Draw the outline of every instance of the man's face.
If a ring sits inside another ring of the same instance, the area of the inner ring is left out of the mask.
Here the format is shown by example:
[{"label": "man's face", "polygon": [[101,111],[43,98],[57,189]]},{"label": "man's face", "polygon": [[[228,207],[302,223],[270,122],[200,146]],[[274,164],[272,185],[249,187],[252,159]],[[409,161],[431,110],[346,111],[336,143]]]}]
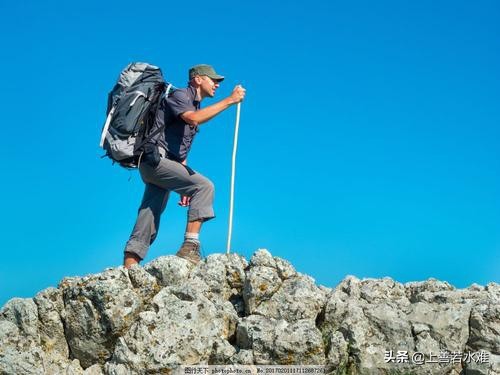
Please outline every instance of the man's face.
[{"label": "man's face", "polygon": [[219,86],[220,85],[218,81],[214,80],[207,76],[201,76],[201,82],[200,86],[201,90],[201,94],[203,97],[210,96],[208,97],[213,97],[215,96],[215,92],[216,90]]}]

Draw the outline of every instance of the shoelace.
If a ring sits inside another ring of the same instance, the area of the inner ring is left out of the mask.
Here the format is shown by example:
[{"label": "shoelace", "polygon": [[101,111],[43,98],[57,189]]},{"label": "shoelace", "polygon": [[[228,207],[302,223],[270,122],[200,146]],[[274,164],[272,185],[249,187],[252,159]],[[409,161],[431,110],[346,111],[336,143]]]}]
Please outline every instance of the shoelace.
[{"label": "shoelace", "polygon": [[187,247],[187,252],[191,255],[198,254],[201,248],[201,244],[192,242],[190,241],[186,241],[186,244],[183,246]]}]

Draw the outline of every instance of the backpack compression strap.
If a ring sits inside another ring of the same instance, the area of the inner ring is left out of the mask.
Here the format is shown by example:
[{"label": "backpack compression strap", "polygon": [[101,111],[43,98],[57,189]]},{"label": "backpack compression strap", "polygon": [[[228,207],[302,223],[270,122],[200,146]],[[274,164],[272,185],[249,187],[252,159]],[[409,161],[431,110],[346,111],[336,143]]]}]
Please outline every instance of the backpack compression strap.
[{"label": "backpack compression strap", "polygon": [[113,106],[108,115],[102,132],[99,146],[102,148],[103,148],[104,143],[104,139],[105,139],[108,132],[109,126],[114,113],[116,108],[116,106]]}]

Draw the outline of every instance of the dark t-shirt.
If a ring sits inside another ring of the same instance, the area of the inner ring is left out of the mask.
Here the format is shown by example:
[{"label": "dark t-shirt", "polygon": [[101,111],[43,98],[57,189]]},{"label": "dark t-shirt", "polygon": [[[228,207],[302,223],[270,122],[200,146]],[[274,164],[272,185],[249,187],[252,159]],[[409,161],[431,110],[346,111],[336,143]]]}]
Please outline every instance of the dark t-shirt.
[{"label": "dark t-shirt", "polygon": [[164,148],[169,153],[181,161],[185,159],[191,147],[194,137],[198,131],[198,127],[190,125],[181,119],[180,115],[188,111],[195,111],[200,109],[200,102],[196,100],[196,91],[193,87],[189,86],[183,89],[178,89],[172,93],[169,97],[162,100],[158,109],[154,129],[165,124],[165,130],[157,139],[157,143]]}]

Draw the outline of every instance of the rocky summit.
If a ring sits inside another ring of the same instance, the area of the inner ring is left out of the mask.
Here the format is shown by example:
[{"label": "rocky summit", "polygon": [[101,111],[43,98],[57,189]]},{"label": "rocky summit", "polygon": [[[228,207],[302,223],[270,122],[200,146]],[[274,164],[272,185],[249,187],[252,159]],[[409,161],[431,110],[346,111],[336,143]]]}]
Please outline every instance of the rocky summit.
[{"label": "rocky summit", "polygon": [[317,285],[311,277],[297,272],[291,264],[263,250],[258,250],[249,261],[236,254],[212,254],[196,266],[176,256],[163,256],[143,266],[110,268],[99,274],[64,278],[57,288],[49,288],[28,299],[15,298],[7,302],[0,311],[0,374],[84,374],[88,375],[167,374],[183,365],[197,364],[258,365],[321,365],[330,374],[500,374],[500,286],[494,282],[485,286],[473,285],[466,289],[457,289],[446,282],[435,280],[402,284],[389,279],[359,279],[350,275],[333,289]]}]

